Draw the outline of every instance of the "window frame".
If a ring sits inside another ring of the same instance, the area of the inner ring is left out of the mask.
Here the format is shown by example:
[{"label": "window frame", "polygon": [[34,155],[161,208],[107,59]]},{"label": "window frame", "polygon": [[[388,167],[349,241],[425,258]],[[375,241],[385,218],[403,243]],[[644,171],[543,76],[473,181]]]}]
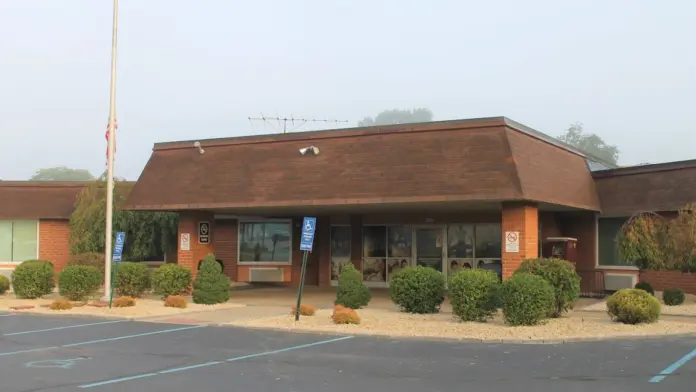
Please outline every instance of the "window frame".
[{"label": "window frame", "polygon": [[[345,262],[352,263],[353,238],[352,234],[352,228],[350,224],[331,224],[329,230],[329,250],[330,254],[329,267],[329,276],[331,285],[336,286],[338,285],[338,280],[333,280],[333,270],[334,260],[341,262]],[[333,246],[332,248],[333,240],[333,227],[346,227],[350,232],[350,246],[349,253],[348,257],[338,256],[333,256]],[[361,268],[360,270],[362,275]]]},{"label": "window frame", "polygon": [[[239,219],[237,223],[238,228],[237,235],[237,265],[250,266],[276,265],[281,266],[292,265],[294,245],[293,244],[293,239],[294,225],[292,219],[261,219],[258,218],[254,219]],[[245,224],[265,224],[268,223],[286,223],[289,227],[289,257],[287,261],[241,261],[241,257],[242,231],[242,226]]]},{"label": "window frame", "polygon": [[[33,259],[39,259],[40,251],[40,220],[36,219],[37,220],[29,219],[2,219],[0,221],[7,222],[11,222],[13,223],[17,221],[32,222],[36,222],[36,253]],[[0,260],[0,265],[17,265],[21,264],[24,260],[20,261],[16,261]],[[12,238],[14,243],[14,232]],[[14,255],[14,246],[12,252]]]},{"label": "window frame", "polygon": [[[639,269],[634,265],[629,264],[609,265],[604,265],[600,263],[601,257],[600,258],[601,249],[600,242],[602,238],[600,234],[600,222],[603,220],[616,220],[621,219],[625,222],[631,218],[625,217],[614,217],[608,216],[602,217],[597,214],[595,219],[596,225],[596,251],[595,268],[602,270],[621,270],[638,271]],[[616,241],[614,238],[614,250],[618,256],[618,252],[616,248]]]}]

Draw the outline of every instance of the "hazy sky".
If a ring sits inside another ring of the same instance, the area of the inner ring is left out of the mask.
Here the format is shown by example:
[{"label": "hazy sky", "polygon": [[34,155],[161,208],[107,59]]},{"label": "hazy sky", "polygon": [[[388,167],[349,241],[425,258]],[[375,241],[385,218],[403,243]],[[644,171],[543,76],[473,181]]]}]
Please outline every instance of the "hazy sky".
[{"label": "hazy sky", "polygon": [[[437,120],[503,115],[555,137],[576,120],[621,149],[621,165],[696,158],[696,117],[691,112],[696,104],[696,1],[615,0],[601,1],[332,0],[120,0],[117,100],[119,125],[116,164],[117,175],[137,179],[155,142],[277,132],[281,128],[249,123],[248,116],[275,115],[348,120],[350,125],[383,109],[429,107]],[[28,179],[38,168],[64,165],[100,173],[104,168],[106,142],[103,135],[107,121],[112,9],[112,0],[0,0],[0,179]],[[305,125],[299,130],[326,129],[326,124]]]}]

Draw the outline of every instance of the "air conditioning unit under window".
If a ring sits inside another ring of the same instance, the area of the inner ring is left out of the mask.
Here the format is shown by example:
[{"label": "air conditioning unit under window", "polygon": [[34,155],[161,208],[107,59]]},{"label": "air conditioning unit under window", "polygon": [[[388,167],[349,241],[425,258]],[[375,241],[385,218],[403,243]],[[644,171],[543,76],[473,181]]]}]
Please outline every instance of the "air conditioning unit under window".
[{"label": "air conditioning unit under window", "polygon": [[638,278],[637,274],[627,274],[609,273],[605,272],[604,277],[605,290],[610,291],[615,291],[626,288],[633,288],[637,282]]}]

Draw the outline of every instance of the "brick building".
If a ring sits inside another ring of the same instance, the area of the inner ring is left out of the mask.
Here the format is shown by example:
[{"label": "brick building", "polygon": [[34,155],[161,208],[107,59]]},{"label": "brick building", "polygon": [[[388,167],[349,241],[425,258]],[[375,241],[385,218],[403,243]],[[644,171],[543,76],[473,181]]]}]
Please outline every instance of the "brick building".
[{"label": "brick building", "polygon": [[9,277],[15,266],[28,259],[43,259],[52,261],[58,272],[67,264],[70,255],[68,240],[70,230],[68,222],[73,210],[77,196],[84,186],[84,182],[27,182],[0,181],[0,273]]},{"label": "brick building", "polygon": [[[489,268],[507,278],[524,259],[560,250],[575,261],[586,292],[634,285],[638,270],[618,262],[614,240],[621,223],[635,212],[650,210],[668,213],[696,199],[696,161],[619,168],[506,118],[489,118],[179,142],[156,144],[150,159],[128,199],[127,208],[134,210],[176,211],[180,214],[178,262],[194,269],[207,253],[214,253],[223,264],[225,273],[236,281],[298,283],[301,260],[299,245],[302,216],[317,216],[315,247],[309,258],[306,284],[324,286],[335,284],[340,266],[350,262],[357,266],[368,285],[387,287],[390,274],[407,265],[428,265],[447,275],[459,268]],[[651,280],[676,283],[688,290],[692,276],[669,272],[651,272]]]}]

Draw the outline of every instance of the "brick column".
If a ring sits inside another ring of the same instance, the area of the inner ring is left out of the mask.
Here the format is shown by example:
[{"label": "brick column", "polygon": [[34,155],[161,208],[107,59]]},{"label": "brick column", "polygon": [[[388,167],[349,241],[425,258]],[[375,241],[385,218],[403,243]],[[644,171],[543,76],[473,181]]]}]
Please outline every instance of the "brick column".
[{"label": "brick column", "polygon": [[[185,266],[191,269],[194,277],[195,278],[199,261],[209,254],[214,254],[214,250],[213,246],[215,233],[214,220],[214,214],[210,212],[192,211],[186,211],[179,214],[179,220],[177,241],[178,259],[178,264]],[[198,237],[198,222],[205,221],[210,223],[210,230],[211,240],[209,244],[199,244]],[[185,233],[190,234],[190,249],[187,251],[181,249],[181,235]]]},{"label": "brick column", "polygon": [[68,220],[39,220],[39,230],[38,246],[39,252],[38,259],[47,260],[53,263],[56,275],[66,267],[70,258],[70,251],[69,242],[70,228]]},{"label": "brick column", "polygon": [[[512,203],[503,203],[502,214],[502,261],[503,279],[510,277],[519,267],[523,260],[529,258],[535,258],[539,257],[538,250],[538,207],[534,204]],[[518,233],[518,238],[519,248],[517,252],[506,252],[507,233],[512,232]]]}]

